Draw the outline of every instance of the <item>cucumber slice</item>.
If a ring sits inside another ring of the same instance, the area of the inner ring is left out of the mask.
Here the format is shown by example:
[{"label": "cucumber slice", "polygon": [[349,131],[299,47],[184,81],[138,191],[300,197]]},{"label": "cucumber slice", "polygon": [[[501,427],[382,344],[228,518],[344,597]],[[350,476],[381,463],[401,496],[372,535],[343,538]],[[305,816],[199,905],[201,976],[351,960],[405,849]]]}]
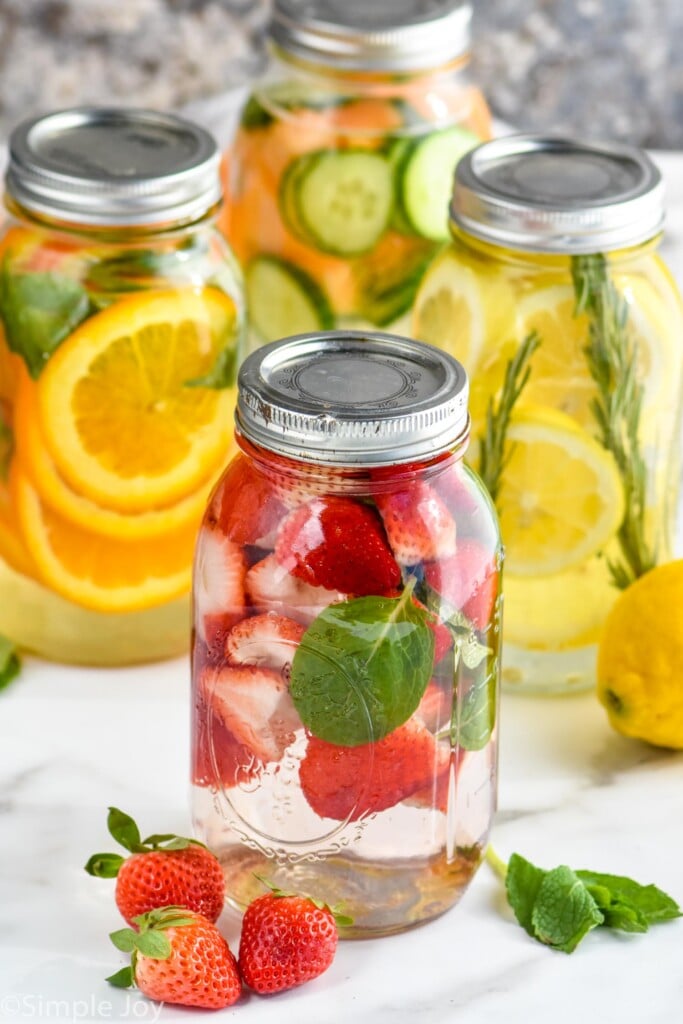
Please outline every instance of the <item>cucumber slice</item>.
[{"label": "cucumber slice", "polygon": [[253,259],[247,266],[245,276],[247,301],[250,323],[263,341],[268,342],[294,334],[320,330],[328,330],[334,326],[334,317],[328,300],[321,288],[310,276],[298,267],[278,257],[265,255]]},{"label": "cucumber slice", "polygon": [[414,143],[404,158],[399,174],[399,192],[402,211],[407,221],[416,233],[435,241],[444,241],[448,239],[448,213],[455,167],[461,156],[482,141],[474,134],[465,128],[451,127],[431,134]]},{"label": "cucumber slice", "polygon": [[393,176],[390,164],[383,155],[370,151],[350,150],[324,150],[299,158],[288,170],[283,185],[281,204],[284,217],[309,243],[330,254],[346,257],[362,254],[371,249],[382,236],[390,220],[394,204]]},{"label": "cucumber slice", "polygon": [[[396,254],[383,253],[381,259],[376,252],[359,261],[354,271],[359,293],[358,305],[360,314],[376,326],[385,327],[400,318],[411,309],[418,288],[427,269],[442,246],[436,243],[425,242],[415,239],[413,251],[405,252],[405,242],[397,250]],[[387,235],[386,244],[391,240]]]}]

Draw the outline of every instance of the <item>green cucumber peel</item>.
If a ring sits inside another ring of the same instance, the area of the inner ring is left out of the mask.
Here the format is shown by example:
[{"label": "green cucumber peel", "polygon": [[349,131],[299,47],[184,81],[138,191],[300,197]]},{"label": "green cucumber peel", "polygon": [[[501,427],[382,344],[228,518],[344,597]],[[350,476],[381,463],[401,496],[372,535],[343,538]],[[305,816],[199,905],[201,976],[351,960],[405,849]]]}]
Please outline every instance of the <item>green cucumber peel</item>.
[{"label": "green cucumber peel", "polygon": [[565,865],[549,870],[540,868],[516,853],[511,856],[507,865],[489,845],[485,858],[492,869],[504,882],[508,901],[519,923],[533,939],[565,953],[573,952],[586,935],[595,928],[602,927],[629,932],[646,932],[650,926],[682,916],[680,908],[673,898],[654,885],[643,885],[627,877],[584,870],[573,870]]}]

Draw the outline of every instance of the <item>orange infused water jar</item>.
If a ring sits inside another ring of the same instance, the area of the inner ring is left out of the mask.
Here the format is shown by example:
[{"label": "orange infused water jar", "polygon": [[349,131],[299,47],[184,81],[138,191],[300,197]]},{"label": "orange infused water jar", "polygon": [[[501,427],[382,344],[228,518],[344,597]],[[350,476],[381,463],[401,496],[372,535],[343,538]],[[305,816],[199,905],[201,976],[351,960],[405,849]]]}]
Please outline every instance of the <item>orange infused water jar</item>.
[{"label": "orange infused water jar", "polygon": [[501,552],[495,511],[477,476],[462,461],[469,434],[466,375],[455,359],[429,346],[383,333],[333,332],[299,336],[263,347],[246,360],[240,372],[237,414],[239,452],[212,494],[199,536],[195,564],[193,678],[193,814],[197,832],[222,861],[229,901],[241,910],[260,890],[259,874],[283,889],[307,890],[331,905],[341,903],[354,922],[343,934],[362,938],[399,931],[440,914],[457,901],[474,875],[485,849],[495,798],[500,621]]},{"label": "orange infused water jar", "polygon": [[521,135],[489,142],[468,154],[458,163],[451,211],[453,241],[427,272],[417,296],[413,325],[414,335],[457,356],[471,373],[472,464],[479,469],[498,507],[506,556],[505,663],[503,678],[511,689],[562,693],[594,685],[596,646],[605,617],[621,590],[671,553],[680,468],[683,313],[679,293],[658,252],[664,213],[661,175],[646,154],[632,147]]},{"label": "orange infused water jar", "polygon": [[371,0],[275,0],[269,32],[272,49],[271,69],[250,95],[224,166],[226,203],[219,221],[245,271],[252,347],[295,333],[340,327],[383,327],[405,334],[415,290],[426,268],[448,237],[447,210],[456,158],[490,134],[490,116],[482,94],[468,76],[470,5],[456,0]]},{"label": "orange infused water jar", "polygon": [[239,270],[214,222],[220,199],[219,153],[207,132],[182,119],[150,111],[83,108],[54,113],[19,125],[11,135],[5,197],[10,216],[0,243],[0,633],[50,659],[106,665],[167,657],[187,649],[192,553],[208,493],[230,456],[236,372],[244,319]]}]

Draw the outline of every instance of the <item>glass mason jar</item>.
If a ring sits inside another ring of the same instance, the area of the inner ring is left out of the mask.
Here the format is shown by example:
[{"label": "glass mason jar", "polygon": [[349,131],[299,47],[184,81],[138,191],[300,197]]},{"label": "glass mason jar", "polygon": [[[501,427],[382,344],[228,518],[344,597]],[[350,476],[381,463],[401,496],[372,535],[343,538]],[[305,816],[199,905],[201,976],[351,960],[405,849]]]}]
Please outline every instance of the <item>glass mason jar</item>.
[{"label": "glass mason jar", "polygon": [[239,270],[214,222],[220,198],[219,154],[210,135],[182,119],[147,111],[82,108],[48,115],[20,124],[11,135],[5,199],[10,214],[0,244],[0,632],[32,651],[60,661],[112,664],[163,658],[187,650],[192,558],[196,533],[210,489],[230,457],[236,367],[245,320]]},{"label": "glass mason jar", "polygon": [[670,559],[680,464],[683,315],[676,287],[658,252],[664,213],[661,175],[646,154],[632,147],[519,135],[490,142],[466,155],[457,167],[452,206],[452,243],[426,274],[416,300],[413,328],[415,336],[444,348],[462,361],[472,379],[473,442],[469,453],[498,505],[506,554],[505,683],[514,689],[562,693],[594,685],[596,645],[603,622],[619,591],[658,562]]},{"label": "glass mason jar", "polygon": [[292,334],[341,327],[383,327],[404,334],[415,291],[425,269],[448,237],[447,210],[456,158],[490,134],[490,116],[482,94],[468,77],[470,5],[459,0],[435,0],[428,9],[418,0],[364,3],[341,0],[275,0],[270,32],[273,54],[270,71],[249,97],[224,165],[226,203],[219,221],[245,271],[252,347]]},{"label": "glass mason jar", "polygon": [[332,904],[341,903],[354,921],[346,936],[373,936],[402,930],[441,913],[458,900],[477,868],[484,851],[495,800],[501,556],[495,512],[477,476],[462,462],[469,431],[466,375],[457,362],[427,345],[381,333],[331,332],[288,339],[260,349],[244,362],[239,379],[237,434],[240,451],[213,492],[199,536],[195,562],[193,680],[193,815],[197,832],[223,862],[228,900],[241,909],[262,889],[258,874],[284,889],[303,890]]}]

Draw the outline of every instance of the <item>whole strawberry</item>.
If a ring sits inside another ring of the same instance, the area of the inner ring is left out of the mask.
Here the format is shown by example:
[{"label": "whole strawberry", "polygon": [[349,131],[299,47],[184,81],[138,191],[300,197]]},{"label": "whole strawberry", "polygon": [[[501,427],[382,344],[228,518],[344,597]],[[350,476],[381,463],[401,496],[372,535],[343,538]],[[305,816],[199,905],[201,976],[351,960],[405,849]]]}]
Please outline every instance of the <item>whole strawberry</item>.
[{"label": "whole strawberry", "polygon": [[241,982],[236,960],[226,941],[214,924],[201,915],[188,912],[185,908],[168,906],[137,916],[133,923],[138,931],[128,928],[111,933],[110,937],[117,949],[131,954],[131,964],[107,979],[113,986],[127,988],[135,984],[145,996],[156,1001],[209,1009],[220,1009],[234,1004],[241,994]]},{"label": "whole strawberry", "polygon": [[130,925],[138,916],[163,906],[181,906],[201,914],[210,921],[215,921],[222,911],[224,900],[224,876],[219,862],[205,846],[197,841],[169,834],[154,834],[142,840],[138,827],[132,818],[116,808],[111,807],[108,816],[108,829],[113,838],[132,855],[126,858],[118,854],[106,853],[93,854],[85,866],[85,870],[96,877],[117,878],[115,897],[120,912]]},{"label": "whole strawberry", "polygon": [[251,989],[261,994],[273,993],[300,985],[322,974],[333,962],[338,940],[337,923],[350,923],[349,919],[338,917],[329,907],[306,896],[287,894],[278,889],[273,890],[257,898],[248,906],[243,919],[238,962],[242,979]]}]

